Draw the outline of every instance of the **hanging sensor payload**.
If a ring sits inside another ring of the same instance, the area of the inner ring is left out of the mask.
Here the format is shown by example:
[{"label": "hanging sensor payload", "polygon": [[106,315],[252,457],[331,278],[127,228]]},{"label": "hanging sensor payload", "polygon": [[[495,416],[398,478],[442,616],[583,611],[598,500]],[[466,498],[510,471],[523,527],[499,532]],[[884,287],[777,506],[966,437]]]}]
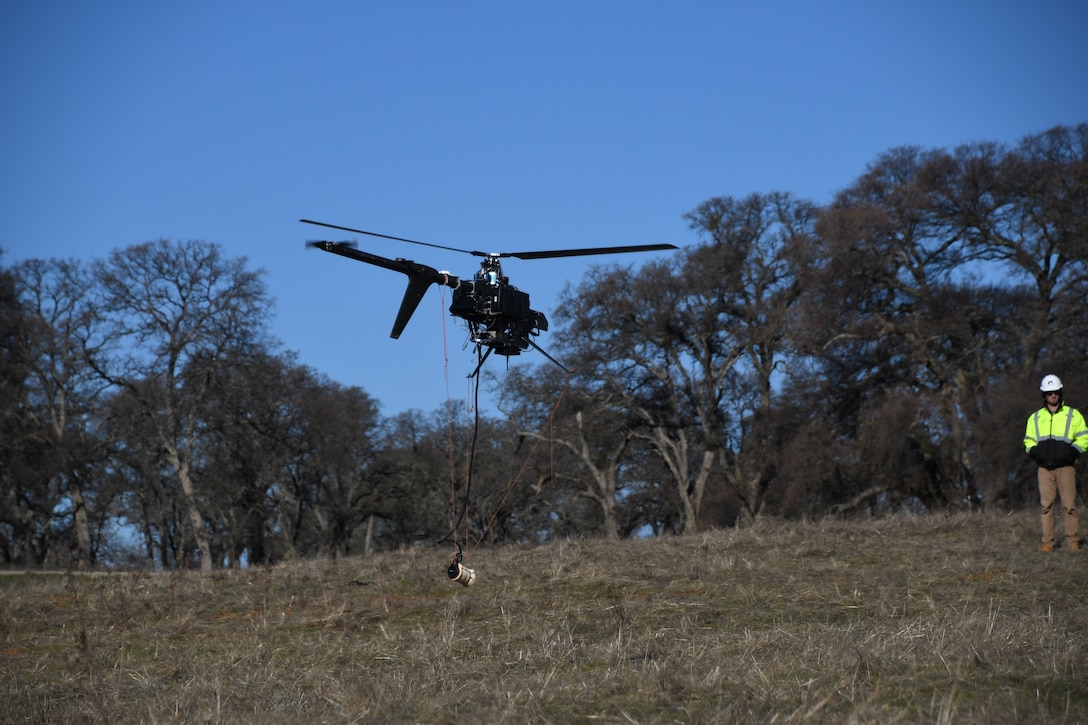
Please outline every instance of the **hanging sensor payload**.
[{"label": "hanging sensor payload", "polygon": [[476,578],[476,574],[474,570],[462,565],[463,555],[460,545],[458,545],[458,551],[455,557],[447,569],[447,576],[452,580],[458,582],[467,587],[472,586],[475,582]]},{"label": "hanging sensor payload", "polygon": [[449,578],[460,583],[466,587],[471,586],[476,582],[476,574],[474,570],[464,566],[455,560],[451,564],[447,571]]}]

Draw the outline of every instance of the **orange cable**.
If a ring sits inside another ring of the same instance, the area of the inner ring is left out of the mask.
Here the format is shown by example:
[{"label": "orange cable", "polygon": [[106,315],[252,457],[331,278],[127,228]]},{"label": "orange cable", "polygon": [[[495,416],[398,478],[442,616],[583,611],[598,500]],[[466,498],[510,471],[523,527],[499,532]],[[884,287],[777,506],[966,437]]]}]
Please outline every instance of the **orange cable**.
[{"label": "orange cable", "polygon": [[443,360],[444,381],[446,392],[447,428],[450,470],[451,498],[451,520],[454,527],[453,538],[456,545],[456,528],[457,524],[456,503],[456,472],[453,454],[453,440],[452,401],[450,393],[448,345],[447,336],[447,319],[445,313],[445,300],[444,287],[440,286],[439,309],[442,322]]}]

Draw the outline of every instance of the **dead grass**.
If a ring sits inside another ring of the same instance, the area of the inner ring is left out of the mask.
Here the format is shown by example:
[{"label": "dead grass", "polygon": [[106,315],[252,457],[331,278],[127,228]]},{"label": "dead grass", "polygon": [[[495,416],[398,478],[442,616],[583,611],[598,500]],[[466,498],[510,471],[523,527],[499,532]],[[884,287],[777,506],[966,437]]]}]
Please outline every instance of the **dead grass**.
[{"label": "dead grass", "polygon": [[1088,722],[1088,553],[1038,554],[1035,514],[900,518],[866,522],[760,523],[753,527],[678,538],[622,542],[582,541],[478,551],[470,565],[479,573],[475,587],[465,588],[445,578],[450,551],[423,548],[362,559],[312,561],[207,575],[189,572],[128,573],[111,576],[0,576],[0,722],[81,723],[511,722],[892,723]]}]

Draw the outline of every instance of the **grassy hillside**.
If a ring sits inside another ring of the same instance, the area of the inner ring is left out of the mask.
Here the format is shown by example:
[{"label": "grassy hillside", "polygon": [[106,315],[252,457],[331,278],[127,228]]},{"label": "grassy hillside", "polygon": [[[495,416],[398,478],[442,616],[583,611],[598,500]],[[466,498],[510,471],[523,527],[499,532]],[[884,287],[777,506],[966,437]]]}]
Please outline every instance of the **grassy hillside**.
[{"label": "grassy hillside", "polygon": [[0,576],[0,721],[53,723],[538,722],[957,722],[1088,722],[1088,553],[1037,554],[1038,516],[1031,512],[1009,516],[986,514],[804,523],[765,521],[749,528],[654,540],[562,542],[534,548],[480,549],[468,563],[479,576],[470,589],[445,578],[452,551],[423,547],[368,559],[322,560],[206,575],[190,572]]}]

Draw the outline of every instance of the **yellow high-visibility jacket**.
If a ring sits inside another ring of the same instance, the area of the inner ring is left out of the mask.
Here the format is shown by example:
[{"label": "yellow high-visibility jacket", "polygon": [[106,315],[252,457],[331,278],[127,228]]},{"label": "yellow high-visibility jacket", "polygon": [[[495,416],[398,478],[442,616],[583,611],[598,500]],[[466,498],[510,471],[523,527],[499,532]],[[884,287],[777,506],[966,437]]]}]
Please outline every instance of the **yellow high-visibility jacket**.
[{"label": "yellow high-visibility jacket", "polygon": [[1045,406],[1030,416],[1027,421],[1024,442],[1025,450],[1041,467],[1049,469],[1074,465],[1088,447],[1088,428],[1081,413],[1072,407],[1063,404],[1053,413]]}]

